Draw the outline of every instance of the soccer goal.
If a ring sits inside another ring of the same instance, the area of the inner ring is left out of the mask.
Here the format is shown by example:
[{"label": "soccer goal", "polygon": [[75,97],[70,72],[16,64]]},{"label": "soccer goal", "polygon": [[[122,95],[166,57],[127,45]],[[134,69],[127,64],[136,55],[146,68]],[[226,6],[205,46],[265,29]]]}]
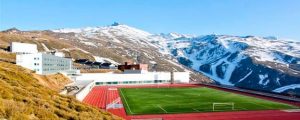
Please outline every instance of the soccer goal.
[{"label": "soccer goal", "polygon": [[213,111],[221,111],[230,110],[234,110],[234,103],[230,102],[232,103],[213,103]]}]

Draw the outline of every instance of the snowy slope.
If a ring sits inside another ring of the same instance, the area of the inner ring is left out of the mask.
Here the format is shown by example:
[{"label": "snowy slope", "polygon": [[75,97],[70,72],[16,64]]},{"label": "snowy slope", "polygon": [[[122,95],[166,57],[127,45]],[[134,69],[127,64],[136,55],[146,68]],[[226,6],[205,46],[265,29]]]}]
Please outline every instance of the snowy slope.
[{"label": "snowy slope", "polygon": [[[139,62],[148,63],[150,67],[160,70],[167,71],[173,70],[178,71],[190,71],[185,67],[177,62],[177,61],[172,59],[167,49],[163,49],[168,45],[162,46],[161,44],[157,44],[154,42],[161,43],[167,39],[165,38],[173,37],[169,39],[172,40],[181,37],[190,37],[190,35],[184,35],[176,33],[164,34],[165,36],[153,34],[144,31],[139,29],[122,24],[116,23],[112,25],[101,27],[90,27],[84,28],[66,29],[62,29],[52,30],[52,32],[59,34],[60,39],[70,39],[70,42],[81,48],[85,48],[90,51],[95,51],[91,52],[97,61],[101,61],[109,59],[121,63],[131,57],[134,62]],[[206,81],[213,82],[207,78],[206,77]],[[191,72],[198,74],[194,71]],[[125,58],[122,60],[119,58]]]},{"label": "snowy slope", "polygon": [[[300,84],[300,72],[296,65],[300,63],[300,42],[278,39],[275,37],[238,36],[222,35],[208,35],[198,36],[175,33],[162,34],[152,34],[136,28],[117,23],[110,26],[100,27],[91,27],[76,29],[63,29],[53,30],[53,32],[62,33],[74,33],[79,42],[92,48],[95,48],[105,46],[110,49],[118,49],[116,52],[124,56],[135,56],[142,55],[150,61],[157,62],[156,58],[164,59],[171,64],[173,58],[183,65],[200,72],[221,84],[232,85],[245,88],[269,91],[277,89],[276,91],[285,92],[294,88],[289,86],[295,84]],[[170,56],[166,58],[160,58],[160,56]]]},{"label": "snowy slope", "polygon": [[291,65],[299,64],[300,58],[300,42],[291,41],[266,38],[251,36],[242,37],[238,36],[220,35],[207,35],[191,38],[175,39],[166,43],[171,54],[178,59],[179,62],[200,72],[215,80],[221,84],[233,85],[245,88],[270,91],[278,88],[280,90],[274,90],[277,91],[283,92],[286,90],[292,90],[291,84],[300,84],[300,71],[290,68]]},{"label": "snowy slope", "polygon": [[287,90],[292,89],[300,88],[300,84],[293,84],[285,86],[284,86],[276,89],[272,91],[277,92],[279,92],[277,93],[283,92]]},{"label": "snowy slope", "polygon": [[52,30],[53,32],[64,33],[76,33],[81,35],[84,37],[91,38],[99,36],[105,36],[111,39],[115,42],[121,42],[118,40],[116,40],[118,36],[125,36],[132,40],[134,40],[145,39],[146,37],[152,35],[149,33],[126,25],[120,24],[116,25],[101,27],[91,27],[81,28],[71,29],[67,28],[62,29]]}]

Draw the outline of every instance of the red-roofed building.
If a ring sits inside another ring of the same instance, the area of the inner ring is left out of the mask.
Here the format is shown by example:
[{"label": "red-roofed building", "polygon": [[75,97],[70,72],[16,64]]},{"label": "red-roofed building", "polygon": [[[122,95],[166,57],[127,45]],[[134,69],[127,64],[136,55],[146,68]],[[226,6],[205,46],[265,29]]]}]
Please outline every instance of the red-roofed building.
[{"label": "red-roofed building", "polygon": [[124,72],[125,73],[143,73],[148,72],[148,64],[130,64],[129,62],[125,62],[125,63],[124,65],[120,65],[119,64],[118,69]]}]

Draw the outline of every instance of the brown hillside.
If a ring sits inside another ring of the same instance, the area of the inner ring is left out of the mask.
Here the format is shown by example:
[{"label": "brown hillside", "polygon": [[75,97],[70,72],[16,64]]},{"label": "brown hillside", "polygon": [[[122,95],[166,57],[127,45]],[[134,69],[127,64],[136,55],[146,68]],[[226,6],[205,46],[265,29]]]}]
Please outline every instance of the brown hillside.
[{"label": "brown hillside", "polygon": [[43,51],[47,50],[43,47],[43,43],[49,50],[56,50],[61,51],[65,53],[67,57],[70,57],[75,59],[79,59],[79,58],[83,59],[87,59],[94,60],[93,56],[87,53],[85,53],[73,47],[73,46],[66,42],[50,36],[43,32],[25,32],[19,31],[21,32],[8,33],[10,32],[0,32],[0,49],[8,50],[8,48],[11,42],[15,42],[32,43],[37,45],[39,51]]},{"label": "brown hillside", "polygon": [[69,83],[71,83],[71,80],[62,74],[57,73],[59,74],[49,75],[42,75],[32,74],[33,77],[37,79],[39,83],[46,87],[47,87],[52,90],[59,92],[59,91],[65,87],[63,86]]},{"label": "brown hillside", "polygon": [[[29,119],[66,119],[85,120],[89,119],[94,120],[99,120],[108,119],[106,120],[115,119],[121,119],[111,114],[95,108],[91,107],[76,100],[72,97],[68,97],[60,95],[55,91],[43,86],[38,79],[34,78],[31,71],[15,65],[10,63],[0,62],[0,119],[20,119],[24,120]],[[48,79],[52,79],[53,76],[47,78]]]}]

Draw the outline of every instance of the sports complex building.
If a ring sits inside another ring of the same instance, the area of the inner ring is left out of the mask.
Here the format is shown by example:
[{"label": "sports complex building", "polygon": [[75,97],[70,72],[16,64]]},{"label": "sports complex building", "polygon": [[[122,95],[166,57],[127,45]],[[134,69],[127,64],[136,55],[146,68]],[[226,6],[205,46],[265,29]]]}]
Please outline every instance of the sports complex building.
[{"label": "sports complex building", "polygon": [[62,73],[68,75],[77,74],[80,72],[77,70],[73,69],[72,64],[72,60],[68,58],[64,58],[64,54],[60,52],[54,51],[56,52],[38,52],[37,45],[35,44],[26,43],[12,42],[10,45],[10,52],[15,53],[16,53],[16,64],[34,71],[38,74],[47,75],[47,74],[51,74]]},{"label": "sports complex building", "polygon": [[16,64],[32,70],[36,72],[38,74],[53,74],[58,73],[75,74],[77,70],[73,70],[72,67],[72,62],[71,60],[66,58],[60,57],[54,55],[42,53],[35,53],[33,54],[21,54],[16,56]]},{"label": "sports complex building", "polygon": [[[190,79],[190,73],[188,72],[149,72],[148,69],[148,65],[144,64],[130,64],[126,63],[123,65],[119,65],[118,67],[121,72],[122,70],[122,73],[83,73],[77,74],[73,76],[69,76],[74,82],[70,84],[65,87],[65,91],[62,93],[67,94],[69,93],[64,92],[67,91],[71,91],[75,94],[73,94],[76,98],[78,100],[82,101],[91,90],[96,86],[106,86],[127,85],[154,85],[180,83],[188,84]],[[74,89],[78,91],[76,92],[72,91],[73,90]]]}]

